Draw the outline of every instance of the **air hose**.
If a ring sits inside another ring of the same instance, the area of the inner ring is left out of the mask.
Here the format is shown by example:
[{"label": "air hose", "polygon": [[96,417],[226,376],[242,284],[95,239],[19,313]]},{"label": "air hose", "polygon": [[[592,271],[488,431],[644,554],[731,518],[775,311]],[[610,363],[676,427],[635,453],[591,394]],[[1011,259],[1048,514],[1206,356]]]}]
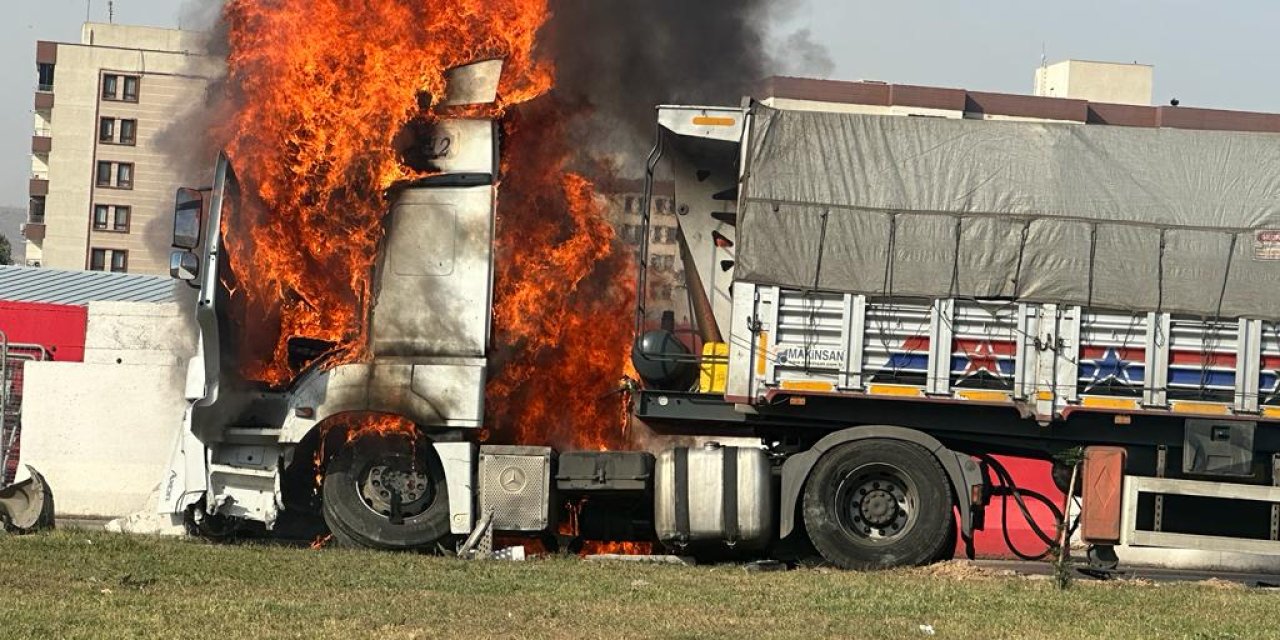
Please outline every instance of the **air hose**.
[{"label": "air hose", "polygon": [[[982,461],[985,475],[988,468],[998,481],[992,484],[992,495],[1001,498],[1001,525],[1003,538],[1006,545],[1015,556],[1025,561],[1038,561],[1048,557],[1058,546],[1055,536],[1045,532],[1039,525],[1027,506],[1025,499],[1029,498],[1046,506],[1054,517],[1055,533],[1065,520],[1063,512],[1050,498],[1036,491],[1017,487],[1012,476],[1000,462],[989,455],[980,454],[976,456]],[[1008,521],[1010,497],[1012,498],[1031,530],[1047,547],[1039,554],[1026,553],[1016,547],[1009,534]],[[1072,525],[1068,537],[1073,533],[1079,519]]]}]

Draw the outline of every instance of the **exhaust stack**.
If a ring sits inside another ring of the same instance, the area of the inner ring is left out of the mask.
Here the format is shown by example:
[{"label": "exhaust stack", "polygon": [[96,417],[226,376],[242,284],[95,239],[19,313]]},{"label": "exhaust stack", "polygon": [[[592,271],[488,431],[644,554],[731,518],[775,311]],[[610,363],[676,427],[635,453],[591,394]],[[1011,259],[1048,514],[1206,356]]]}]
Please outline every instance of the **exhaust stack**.
[{"label": "exhaust stack", "polygon": [[685,267],[686,286],[690,296],[690,302],[699,334],[704,344],[723,342],[722,335],[715,317],[711,303],[707,295],[697,268],[682,225],[678,225],[678,238],[681,258]]}]

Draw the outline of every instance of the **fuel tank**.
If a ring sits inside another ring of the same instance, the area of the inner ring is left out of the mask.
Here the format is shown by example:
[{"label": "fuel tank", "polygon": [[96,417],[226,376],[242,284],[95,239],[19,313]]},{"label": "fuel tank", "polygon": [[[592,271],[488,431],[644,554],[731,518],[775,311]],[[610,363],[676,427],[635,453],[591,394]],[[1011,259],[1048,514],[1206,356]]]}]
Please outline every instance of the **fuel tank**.
[{"label": "fuel tank", "polygon": [[758,549],[767,545],[773,537],[774,506],[775,502],[770,464],[764,449],[725,447],[714,442],[698,448],[681,447],[663,452],[657,459],[655,474],[655,524],[659,540],[671,546],[727,547],[735,549]]}]

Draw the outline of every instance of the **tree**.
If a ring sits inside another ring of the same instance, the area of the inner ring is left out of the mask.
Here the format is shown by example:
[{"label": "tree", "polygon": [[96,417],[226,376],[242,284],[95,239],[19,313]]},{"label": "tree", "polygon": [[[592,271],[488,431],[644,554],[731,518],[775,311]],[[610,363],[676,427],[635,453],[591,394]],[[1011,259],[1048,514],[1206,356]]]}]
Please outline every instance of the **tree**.
[{"label": "tree", "polygon": [[6,236],[0,234],[0,265],[12,265],[12,247],[10,242]]}]

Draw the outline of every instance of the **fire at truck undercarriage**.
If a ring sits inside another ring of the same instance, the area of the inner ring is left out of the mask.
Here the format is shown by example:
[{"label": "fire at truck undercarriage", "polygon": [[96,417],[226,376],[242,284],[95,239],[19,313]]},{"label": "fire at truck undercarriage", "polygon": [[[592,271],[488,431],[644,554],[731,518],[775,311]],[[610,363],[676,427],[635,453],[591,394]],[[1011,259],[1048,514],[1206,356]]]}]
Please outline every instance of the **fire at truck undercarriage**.
[{"label": "fire at truck undercarriage", "polygon": [[[1276,436],[1276,308],[1264,284],[1280,279],[1269,256],[1280,214],[1223,186],[1264,177],[1275,161],[1270,138],[1223,133],[900,118],[779,109],[751,101],[740,107],[659,106],[656,145],[649,159],[639,261],[616,244],[587,177],[574,172],[568,108],[554,96],[554,67],[533,51],[548,8],[536,0],[505,0],[447,18],[380,1],[362,15],[319,16],[232,2],[230,80],[238,92],[211,188],[180,193],[175,216],[173,275],[199,289],[200,350],[188,375],[189,412],[159,499],[159,515],[220,536],[248,526],[274,529],[293,516],[323,523],[338,542],[381,549],[469,549],[483,530],[539,548],[645,551],[757,557],[808,544],[838,567],[872,569],[932,562],[983,527],[990,502],[1048,500],[1017,489],[992,453],[1059,459],[1063,478],[1081,478],[1080,535],[1098,564],[1113,565],[1115,545],[1280,554],[1280,437]],[[672,180],[694,336],[679,335],[670,319],[647,308],[651,197],[656,179]],[[1064,528],[1073,520],[1072,505],[1049,505]],[[1107,252],[1129,257],[1129,271],[1097,257]],[[635,420],[654,432],[642,443],[629,428]],[[296,26],[265,43],[252,36]],[[1049,548],[1063,532],[1038,530]]]}]

